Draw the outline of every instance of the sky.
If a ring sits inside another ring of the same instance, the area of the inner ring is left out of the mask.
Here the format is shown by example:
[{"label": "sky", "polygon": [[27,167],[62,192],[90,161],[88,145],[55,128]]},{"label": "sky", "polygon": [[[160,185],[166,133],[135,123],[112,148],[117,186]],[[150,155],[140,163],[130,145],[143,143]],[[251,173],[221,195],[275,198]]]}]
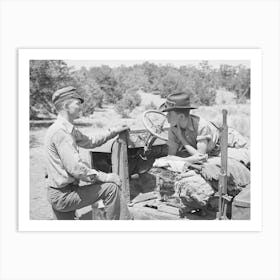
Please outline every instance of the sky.
[{"label": "sky", "polygon": [[[94,67],[103,65],[107,65],[111,67],[111,68],[121,66],[119,65],[131,66],[145,62],[144,60],[93,60],[95,61],[89,60],[65,60],[65,61],[69,66],[73,66],[77,70],[83,66],[87,68]],[[162,65],[171,64],[177,67],[179,67],[185,65],[185,66],[198,65],[198,63],[202,61],[200,60],[165,60],[156,61],[150,60],[148,62]],[[222,64],[226,64],[234,66],[241,64],[247,67],[250,67],[250,61],[248,60],[208,60],[209,65],[211,65],[215,68],[220,68],[218,67]]]}]

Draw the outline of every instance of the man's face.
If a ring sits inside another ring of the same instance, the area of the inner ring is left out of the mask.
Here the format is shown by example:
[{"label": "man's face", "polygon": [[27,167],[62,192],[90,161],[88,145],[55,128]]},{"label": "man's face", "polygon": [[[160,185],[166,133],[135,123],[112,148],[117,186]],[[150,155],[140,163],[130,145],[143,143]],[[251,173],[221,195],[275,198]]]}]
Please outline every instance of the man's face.
[{"label": "man's face", "polygon": [[168,111],[167,116],[167,120],[171,127],[172,126],[176,126],[179,120],[179,115],[174,111]]},{"label": "man's face", "polygon": [[67,108],[67,110],[69,115],[73,120],[79,118],[81,109],[81,101],[78,99],[73,99],[68,103]]}]

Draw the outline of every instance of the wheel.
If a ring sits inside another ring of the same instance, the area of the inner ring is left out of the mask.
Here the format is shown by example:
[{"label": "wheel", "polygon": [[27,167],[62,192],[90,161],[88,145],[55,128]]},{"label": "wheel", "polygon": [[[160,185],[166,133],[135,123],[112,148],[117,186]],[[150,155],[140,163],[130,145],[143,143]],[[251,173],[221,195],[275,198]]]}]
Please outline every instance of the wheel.
[{"label": "wheel", "polygon": [[143,115],[142,120],[145,127],[152,135],[162,140],[167,141],[168,141],[168,133],[167,128],[168,130],[166,115],[162,112],[155,110],[148,110],[143,113]]}]

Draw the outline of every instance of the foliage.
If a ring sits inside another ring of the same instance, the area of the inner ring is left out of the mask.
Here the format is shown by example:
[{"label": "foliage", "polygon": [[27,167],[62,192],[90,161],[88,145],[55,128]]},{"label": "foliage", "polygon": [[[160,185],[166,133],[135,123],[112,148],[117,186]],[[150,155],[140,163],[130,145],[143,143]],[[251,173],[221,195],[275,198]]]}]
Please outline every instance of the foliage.
[{"label": "foliage", "polygon": [[93,113],[95,108],[98,107],[98,108],[102,108],[103,103],[105,94],[104,92],[97,83],[94,79],[88,77],[88,73],[82,68],[80,71],[72,73],[74,83],[73,83],[80,95],[84,98],[83,111],[83,115],[89,115]]},{"label": "foliage", "polygon": [[106,65],[102,65],[101,67],[93,67],[89,69],[88,75],[89,79],[95,80],[97,84],[98,84],[100,88],[105,94],[104,96],[107,103],[114,103],[119,100],[121,96],[116,90],[117,82],[114,75],[113,71],[110,67]]},{"label": "foliage", "polygon": [[213,121],[216,124],[222,125],[222,109],[226,109],[228,112],[228,126],[235,129],[239,132],[244,136],[250,138],[250,104],[234,104],[230,105],[222,105],[206,106],[202,106],[197,109],[194,114],[196,114],[207,120]]},{"label": "foliage", "polygon": [[165,98],[170,94],[177,91],[184,91],[187,87],[187,82],[181,74],[176,70],[171,68],[163,77],[161,83],[159,87],[160,87],[161,97]]},{"label": "foliage", "polygon": [[133,109],[141,104],[141,97],[137,92],[130,90],[124,94],[123,98],[116,103],[115,107],[115,111],[123,117],[129,117],[129,115],[133,110]]},{"label": "foliage", "polygon": [[150,103],[145,106],[145,110],[156,110],[157,108],[157,107],[153,101],[150,102]]},{"label": "foliage", "polygon": [[132,67],[126,67],[122,66],[115,69],[114,70],[115,78],[117,82],[116,92],[117,91],[118,92],[118,96],[122,96],[127,90],[134,90],[143,89],[147,88],[148,84],[148,80],[145,74],[144,70],[141,65],[135,65]]},{"label": "foliage", "polygon": [[234,67],[230,65],[221,65],[219,70],[220,80],[221,87],[223,87],[229,91],[231,91],[235,92],[237,101],[242,102],[243,102],[247,99],[250,99],[250,69],[247,68],[242,65],[238,65],[237,67]]},{"label": "foliage", "polygon": [[52,94],[58,89],[64,86],[74,85],[85,100],[83,108],[83,114],[88,115],[93,113],[96,107],[101,107],[105,104],[115,104],[117,109],[120,113],[124,110],[122,114],[128,115],[133,107],[140,105],[139,98],[135,94],[138,90],[159,95],[164,98],[171,93],[178,91],[186,91],[190,96],[191,100],[194,104],[207,106],[215,104],[217,90],[221,89],[234,93],[234,102],[243,103],[250,99],[250,69],[242,65],[235,66],[224,64],[217,68],[213,68],[208,61],[201,61],[198,65],[194,65],[177,67],[167,64],[163,65],[147,62],[130,66],[121,66],[112,68],[107,65],[103,65],[99,67],[92,67],[88,69],[84,67],[75,71],[63,61],[59,60],[32,60],[30,63],[30,118],[36,118],[38,112],[51,113],[55,113],[51,100]]},{"label": "foliage", "polygon": [[67,65],[64,61],[58,60],[31,60],[30,63],[30,118],[35,118],[37,114],[38,110],[44,109],[50,113],[54,113],[54,108],[51,102],[51,98],[53,93],[58,89],[69,84],[72,79]]}]

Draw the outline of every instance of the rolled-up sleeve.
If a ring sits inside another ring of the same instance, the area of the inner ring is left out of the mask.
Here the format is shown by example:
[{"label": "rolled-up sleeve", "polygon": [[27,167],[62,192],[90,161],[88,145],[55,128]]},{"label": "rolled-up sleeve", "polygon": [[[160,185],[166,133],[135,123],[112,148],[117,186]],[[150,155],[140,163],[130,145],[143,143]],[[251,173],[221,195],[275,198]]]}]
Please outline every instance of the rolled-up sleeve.
[{"label": "rolled-up sleeve", "polygon": [[76,142],[77,145],[83,148],[88,149],[92,149],[100,146],[107,142],[109,140],[116,136],[117,135],[113,132],[107,131],[109,132],[98,135],[90,137],[85,135],[75,128],[73,131]]},{"label": "rolled-up sleeve", "polygon": [[58,130],[54,136],[53,134],[53,141],[57,150],[58,154],[65,169],[71,176],[80,180],[90,182],[94,181],[94,177],[98,174],[98,171],[88,168],[81,158],[76,147],[74,140],[71,135],[66,133],[62,130]]},{"label": "rolled-up sleeve", "polygon": [[212,134],[210,127],[206,126],[208,125],[202,125],[204,126],[200,126],[198,129],[197,139],[196,139],[198,142],[203,140],[207,140],[207,141],[211,140],[212,136],[211,134]]},{"label": "rolled-up sleeve", "polygon": [[219,138],[219,133],[218,128],[217,128],[210,122],[200,119],[197,136],[197,145],[199,142],[203,142],[207,141],[207,151],[208,153],[215,149],[217,142],[218,144]]}]

